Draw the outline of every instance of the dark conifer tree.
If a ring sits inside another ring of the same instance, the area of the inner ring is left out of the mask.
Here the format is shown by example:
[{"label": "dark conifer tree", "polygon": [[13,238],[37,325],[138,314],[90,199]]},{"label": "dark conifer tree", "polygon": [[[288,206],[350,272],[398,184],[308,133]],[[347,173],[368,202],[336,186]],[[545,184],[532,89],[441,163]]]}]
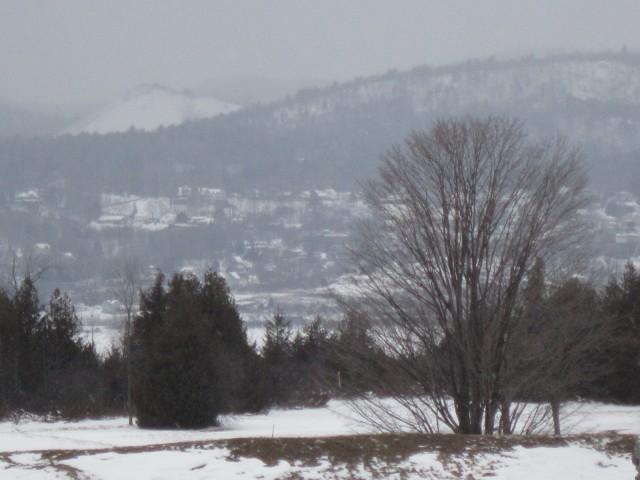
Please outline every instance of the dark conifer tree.
[{"label": "dark conifer tree", "polygon": [[19,390],[20,384],[18,372],[20,353],[21,326],[15,311],[13,299],[4,291],[0,291],[0,415],[4,415],[12,408]]},{"label": "dark conifer tree", "polygon": [[[366,390],[371,390],[376,383],[380,372],[375,370],[376,360],[376,352],[372,341],[368,334],[367,328],[368,322],[363,318],[355,314],[348,314],[339,325],[337,330],[332,333],[329,351],[329,362],[336,376],[335,380],[336,390],[339,395],[347,395],[357,394]],[[376,382],[369,382],[372,377],[376,377]]]},{"label": "dark conifer tree", "polygon": [[125,355],[123,349],[116,346],[113,346],[102,360],[101,369],[101,384],[102,408],[105,413],[121,413],[126,405],[127,397],[127,365]]},{"label": "dark conifer tree", "polygon": [[41,382],[36,395],[38,401],[34,405],[34,409],[47,413],[54,413],[69,417],[83,416],[99,408],[99,401],[97,397],[98,385],[99,360],[92,344],[83,344],[78,337],[80,323],[73,304],[69,296],[56,288],[38,321],[36,332],[37,353],[42,375]]},{"label": "dark conifer tree", "polygon": [[207,272],[201,282],[195,275],[178,273],[173,276],[165,289],[163,276],[159,274],[151,288],[142,293],[140,314],[135,319],[133,332],[134,398],[139,425],[145,427],[195,428],[216,424],[218,413],[243,409],[257,400],[241,397],[247,393],[248,369],[256,360],[255,353],[247,343],[246,334],[229,290],[223,278],[212,272]]},{"label": "dark conifer tree", "polygon": [[16,343],[17,348],[16,377],[16,391],[19,401],[23,402],[32,396],[42,380],[42,365],[34,353],[39,350],[37,342],[36,333],[40,312],[40,308],[37,291],[34,283],[30,277],[26,277],[21,283],[17,290],[13,299],[13,305],[18,329]]},{"label": "dark conifer tree", "polygon": [[46,370],[53,370],[62,368],[76,359],[81,349],[80,344],[76,341],[79,325],[79,321],[72,302],[67,294],[62,294],[59,289],[54,289],[45,313],[40,318],[37,324],[37,335],[43,357],[43,364]]},{"label": "dark conifer tree", "polygon": [[318,316],[305,327],[302,332],[297,334],[293,342],[293,355],[295,363],[296,384],[296,402],[317,405],[325,403],[328,399],[327,390],[328,386],[327,355],[328,334],[322,323],[322,318]]},{"label": "dark conifer tree", "polygon": [[604,291],[604,304],[607,316],[607,321],[611,322],[612,340],[601,352],[599,356],[601,362],[609,365],[607,374],[600,377],[596,385],[596,393],[606,399],[622,402],[640,402],[640,274],[630,262],[626,267],[621,282],[613,277]]},{"label": "dark conifer tree", "polygon": [[290,324],[281,312],[275,312],[271,319],[267,320],[262,351],[268,378],[267,392],[270,403],[283,405],[288,402],[294,385],[292,376],[293,372],[292,349],[292,332]]}]

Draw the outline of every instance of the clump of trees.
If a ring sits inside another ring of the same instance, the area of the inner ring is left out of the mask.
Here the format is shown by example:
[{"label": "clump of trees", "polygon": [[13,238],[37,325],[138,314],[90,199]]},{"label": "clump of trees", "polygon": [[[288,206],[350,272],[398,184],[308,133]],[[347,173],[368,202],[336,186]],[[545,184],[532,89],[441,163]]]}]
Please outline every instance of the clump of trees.
[{"label": "clump of trees", "polygon": [[605,289],[602,298],[604,316],[600,319],[609,323],[611,334],[611,341],[598,351],[594,361],[610,365],[606,372],[597,376],[591,383],[589,391],[590,396],[605,400],[613,400],[625,403],[640,403],[640,273],[630,262],[626,267],[621,279],[612,277]]},{"label": "clump of trees", "polygon": [[[289,322],[282,314],[276,314],[268,321],[262,350],[248,343],[245,329],[224,278],[213,272],[207,272],[201,279],[191,274],[176,273],[167,281],[160,272],[149,288],[133,293],[133,282],[126,283],[127,319],[121,345],[112,347],[106,355],[99,355],[93,344],[79,339],[80,323],[69,296],[55,289],[47,305],[40,304],[34,280],[28,276],[16,286],[13,294],[0,290],[0,417],[22,411],[67,418],[127,413],[136,415],[138,425],[143,427],[194,428],[216,424],[219,413],[260,411],[270,406],[320,405],[362,383],[362,377],[355,374],[355,366],[342,354],[364,344],[365,337],[353,321],[345,321],[332,332],[319,317],[294,334]],[[131,400],[128,394],[130,384],[133,388]]]},{"label": "clump of trees", "polygon": [[267,322],[262,349],[262,357],[264,364],[266,382],[266,397],[269,404],[281,406],[303,405],[316,406],[326,403],[330,397],[338,393],[339,387],[334,360],[334,345],[336,336],[324,326],[321,318],[317,317],[309,324],[294,334],[289,321],[280,312],[276,312]]},{"label": "clump of trees", "polygon": [[79,321],[70,298],[56,288],[45,306],[40,304],[36,287],[32,277],[28,276],[16,285],[14,292],[0,291],[0,416],[21,410],[47,415],[57,415],[67,417],[77,417],[106,414],[121,411],[120,399],[123,385],[121,377],[124,360],[122,353],[116,348],[103,359],[98,356],[93,345],[82,341],[78,337]]},{"label": "clump of trees", "polygon": [[552,420],[555,435],[561,435],[561,419],[560,406],[564,401],[588,394],[589,384],[598,377],[610,371],[610,363],[593,361],[595,357],[611,340],[611,324],[605,320],[602,300],[598,291],[590,284],[575,277],[570,277],[555,282],[545,277],[544,262],[538,258],[528,273],[522,290],[521,299],[516,310],[511,340],[504,353],[504,386],[500,399],[498,432],[508,434],[517,431],[529,433],[546,424],[548,420]]},{"label": "clump of trees", "polygon": [[275,313],[267,322],[261,352],[248,343],[245,330],[228,287],[222,277],[210,271],[201,279],[189,273],[175,273],[168,282],[162,274],[157,275],[151,287],[141,292],[139,313],[134,318],[131,341],[133,380],[133,396],[138,426],[155,428],[195,428],[217,424],[218,415],[231,412],[258,411],[270,406],[323,405],[332,397],[369,388],[364,372],[374,371],[364,362],[358,364],[345,354],[354,351],[379,352],[365,332],[363,322],[348,318],[331,332],[320,317],[296,332],[282,313]]},{"label": "clump of trees", "polygon": [[[350,401],[366,421],[382,430],[412,428],[416,419],[398,414],[397,405],[409,411],[426,397],[422,375],[430,375],[434,359],[450,362],[450,339],[442,335],[432,354],[414,348],[412,357],[401,357],[380,337],[382,330],[362,308],[347,310],[343,321],[330,325],[319,317],[301,329],[294,329],[282,313],[276,313],[267,322],[262,350],[250,345],[232,297],[222,277],[210,271],[201,279],[189,274],[176,274],[168,281],[159,273],[150,287],[140,293],[140,309],[132,316],[131,363],[127,357],[126,338],[122,347],[114,347],[104,356],[97,355],[92,344],[78,340],[79,322],[70,298],[56,289],[46,305],[40,305],[33,280],[25,277],[12,294],[0,291],[0,415],[22,410],[68,418],[126,413],[129,363],[133,374],[134,409],[141,427],[192,428],[215,424],[220,413],[256,411],[273,406],[319,406],[336,397]],[[544,262],[538,257],[528,271],[515,308],[510,341],[504,352],[503,389],[496,401],[497,419],[495,430],[502,433],[530,432],[551,419],[560,434],[559,404],[568,399],[582,397],[621,402],[640,402],[640,339],[637,314],[640,309],[640,274],[629,264],[622,279],[613,278],[602,292],[574,276],[556,282],[546,273]],[[433,384],[443,396],[449,395],[447,382]],[[430,422],[438,412],[414,410]],[[396,399],[396,405],[384,415],[391,404],[388,397]],[[350,301],[345,306],[361,306]]]}]

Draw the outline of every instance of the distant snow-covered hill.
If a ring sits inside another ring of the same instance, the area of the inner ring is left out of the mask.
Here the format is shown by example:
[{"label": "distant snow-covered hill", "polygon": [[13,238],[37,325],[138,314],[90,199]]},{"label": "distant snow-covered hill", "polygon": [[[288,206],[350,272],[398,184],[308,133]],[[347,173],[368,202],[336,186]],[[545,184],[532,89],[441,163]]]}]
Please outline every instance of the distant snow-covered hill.
[{"label": "distant snow-covered hill", "polygon": [[422,66],[406,72],[392,71],[383,75],[361,79],[324,89],[310,89],[274,106],[272,118],[282,126],[296,127],[301,124],[356,111],[366,111],[395,117],[395,122],[411,115],[411,128],[427,124],[434,118],[457,116],[494,114],[515,116],[525,120],[529,131],[546,135],[560,133],[590,148],[595,146],[629,152],[640,148],[640,137],[637,133],[640,126],[640,56],[631,54],[584,54],[541,58],[532,57],[509,61],[477,61],[435,68]]},{"label": "distant snow-covered hill", "polygon": [[82,121],[68,129],[65,133],[77,134],[82,132],[103,134],[127,131],[132,128],[139,130],[152,131],[163,126],[178,125],[186,121],[212,117],[238,110],[239,106],[213,98],[198,96],[186,91],[181,91],[158,85],[143,85],[136,88],[120,100],[106,107],[89,118]]},{"label": "distant snow-covered hill", "polygon": [[307,89],[290,100],[283,102],[276,112],[276,118],[282,121],[296,121],[307,117],[320,116],[339,109],[353,109],[370,104],[403,101],[418,113],[435,113],[441,115],[449,112],[466,114],[469,109],[484,105],[509,106],[524,104],[534,110],[562,108],[567,101],[590,101],[606,104],[640,106],[640,56],[588,55],[580,56],[553,57],[537,59],[531,58],[500,62],[495,61],[471,62],[436,68],[422,66],[406,72],[392,71],[383,75],[361,79],[324,89]]}]

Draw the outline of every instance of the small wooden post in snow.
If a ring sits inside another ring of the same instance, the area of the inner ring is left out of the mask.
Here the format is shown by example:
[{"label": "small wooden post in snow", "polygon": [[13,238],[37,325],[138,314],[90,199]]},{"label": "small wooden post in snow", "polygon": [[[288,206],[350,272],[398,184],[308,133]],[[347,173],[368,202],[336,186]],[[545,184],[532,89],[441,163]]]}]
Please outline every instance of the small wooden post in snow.
[{"label": "small wooden post in snow", "polygon": [[635,441],[633,450],[632,455],[632,461],[637,471],[636,480],[640,480],[640,437],[637,437]]}]

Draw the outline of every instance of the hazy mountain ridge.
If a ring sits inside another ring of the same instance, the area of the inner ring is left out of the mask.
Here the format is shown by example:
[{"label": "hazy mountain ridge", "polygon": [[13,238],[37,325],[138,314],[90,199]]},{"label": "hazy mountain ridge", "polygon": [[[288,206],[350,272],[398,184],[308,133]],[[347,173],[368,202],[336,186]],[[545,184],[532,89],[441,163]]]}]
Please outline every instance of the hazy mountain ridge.
[{"label": "hazy mountain ridge", "polygon": [[[610,173],[605,164],[616,158],[623,172],[639,167],[640,131],[640,54],[618,53],[568,55],[503,61],[477,61],[436,68],[419,67],[407,72],[391,71],[383,75],[361,79],[325,88],[309,89],[270,105],[246,110],[221,121],[206,121],[194,128],[228,129],[265,127],[293,144],[290,162],[294,166],[300,158],[324,163],[333,162],[335,181],[342,182],[346,173],[350,181],[359,179],[341,167],[347,163],[358,166],[350,170],[368,176],[372,174],[380,154],[393,143],[401,140],[411,129],[428,127],[434,118],[494,114],[521,117],[527,130],[536,136],[566,135],[571,141],[584,147],[587,158],[594,166],[595,184],[609,188],[637,189],[638,185],[626,183],[626,175],[614,181],[601,177]],[[317,144],[296,145],[302,141],[293,135],[304,136],[310,128],[317,136]],[[323,156],[308,155],[320,145],[325,151]]]},{"label": "hazy mountain ridge", "polygon": [[[500,62],[494,61],[474,62],[439,68],[420,67],[408,72],[392,72],[385,75],[334,86],[329,89],[304,92],[275,107],[272,117],[282,125],[295,124],[309,118],[331,115],[341,110],[353,110],[373,104],[403,104],[417,116],[460,116],[482,111],[510,115],[519,115],[532,121],[534,130],[552,130],[548,127],[540,129],[536,117],[543,115],[555,116],[552,127],[564,133],[577,142],[604,143],[629,151],[640,148],[640,139],[629,130],[638,125],[640,111],[640,55],[603,54],[568,56]],[[598,135],[595,126],[582,126],[584,118],[600,110],[607,113],[607,119],[592,119],[603,132]]]},{"label": "hazy mountain ridge", "polygon": [[311,104],[306,110],[317,110],[319,102],[328,103],[350,107],[373,101],[389,101],[399,97],[410,97],[416,111],[432,110],[441,105],[448,105],[453,94],[461,106],[488,101],[502,103],[506,101],[520,101],[544,96],[546,104],[558,100],[558,94],[583,100],[640,104],[640,54],[622,54],[605,53],[552,56],[540,58],[528,57],[516,60],[503,60],[472,61],[441,67],[418,66],[409,71],[401,72],[391,70],[385,74],[334,85],[326,89],[307,89],[275,106],[286,109],[291,101],[300,104],[297,109],[304,110],[304,103]]},{"label": "hazy mountain ridge", "polygon": [[[420,67],[408,72],[395,72],[320,89],[309,89],[272,104],[247,108],[219,117],[197,120],[151,132],[128,131],[99,138],[94,135],[80,135],[39,142],[18,142],[0,144],[0,169],[19,158],[25,171],[33,171],[33,178],[54,180],[51,166],[55,165],[60,176],[81,188],[91,185],[90,191],[122,191],[132,193],[170,194],[183,184],[242,190],[246,188],[278,189],[296,185],[300,188],[353,188],[355,182],[374,173],[380,154],[414,128],[428,128],[434,119],[448,116],[502,114],[522,118],[528,131],[536,135],[565,134],[573,141],[583,145],[588,158],[594,165],[594,179],[612,189],[635,190],[639,186],[630,184],[628,172],[638,166],[640,146],[640,55],[602,54],[500,62],[484,61],[437,68]],[[619,177],[611,179],[605,164],[617,160]],[[22,174],[20,189],[32,188]]]}]

